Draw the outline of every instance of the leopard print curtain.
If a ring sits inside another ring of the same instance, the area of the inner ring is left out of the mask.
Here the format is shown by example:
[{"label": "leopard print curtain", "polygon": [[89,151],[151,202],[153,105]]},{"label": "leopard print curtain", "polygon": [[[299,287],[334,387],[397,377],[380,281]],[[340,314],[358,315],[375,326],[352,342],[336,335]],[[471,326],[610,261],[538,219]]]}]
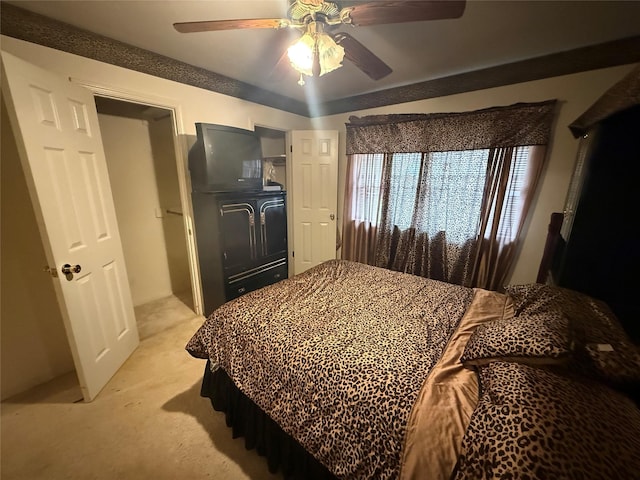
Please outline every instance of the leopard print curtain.
[{"label": "leopard print curtain", "polygon": [[[524,104],[459,114],[377,116],[354,119],[347,129],[347,150],[349,157],[343,230],[345,240],[341,258],[467,286],[500,291],[515,257],[523,224],[529,209],[542,168],[556,101],[535,104]],[[356,185],[359,171],[374,159],[381,163],[375,212],[366,218],[356,218],[354,212],[359,202],[370,201]],[[506,201],[512,188],[518,156],[528,152],[529,160],[518,212]],[[450,168],[457,163],[465,162],[454,183],[446,175],[434,176],[431,171],[438,168]],[[410,181],[403,173],[413,169],[415,181]],[[437,176],[439,184],[434,185]]]},{"label": "leopard print curtain", "polygon": [[469,112],[451,113],[392,115],[376,115],[359,118],[352,115],[346,125],[346,155],[359,154],[386,153],[440,152],[456,150],[470,150],[527,145],[547,145],[556,105],[556,100],[536,103],[520,103],[505,107],[497,107]]}]

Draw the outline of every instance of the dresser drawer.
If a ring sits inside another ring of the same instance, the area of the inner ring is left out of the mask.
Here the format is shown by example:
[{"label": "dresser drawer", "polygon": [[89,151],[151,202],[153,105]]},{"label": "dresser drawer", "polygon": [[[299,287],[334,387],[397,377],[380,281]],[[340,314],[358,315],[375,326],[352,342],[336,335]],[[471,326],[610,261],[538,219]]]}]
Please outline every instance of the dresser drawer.
[{"label": "dresser drawer", "polygon": [[249,292],[277,282],[288,277],[288,267],[286,259],[279,261],[244,272],[240,273],[228,278],[225,284],[225,292],[228,301]]}]

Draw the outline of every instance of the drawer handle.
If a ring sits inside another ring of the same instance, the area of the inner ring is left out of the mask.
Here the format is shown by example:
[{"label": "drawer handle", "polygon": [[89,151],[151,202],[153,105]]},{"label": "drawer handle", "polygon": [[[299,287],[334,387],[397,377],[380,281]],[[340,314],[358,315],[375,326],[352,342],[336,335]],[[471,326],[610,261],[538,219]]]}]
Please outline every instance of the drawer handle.
[{"label": "drawer handle", "polygon": [[276,275],[275,273],[274,278],[276,278],[276,279],[281,277],[281,274],[279,273],[277,274]]},{"label": "drawer handle", "polygon": [[246,291],[246,287],[242,287],[237,290],[239,294],[240,293],[244,293]]}]

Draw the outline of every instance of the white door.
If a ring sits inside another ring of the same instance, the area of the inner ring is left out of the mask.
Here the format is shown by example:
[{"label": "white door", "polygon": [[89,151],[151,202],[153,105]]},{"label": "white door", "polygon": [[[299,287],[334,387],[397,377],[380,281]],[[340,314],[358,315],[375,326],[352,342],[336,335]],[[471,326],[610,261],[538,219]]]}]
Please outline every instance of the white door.
[{"label": "white door", "polygon": [[[135,349],[139,340],[115,214],[94,100],[91,92],[2,51],[3,74],[2,78],[3,96],[6,101],[49,266],[57,273],[53,280],[77,372],[85,401],[91,401]],[[67,263],[67,269],[78,271],[66,275],[61,271]]]},{"label": "white door", "polygon": [[292,203],[293,207],[294,273],[298,274],[327,260],[336,258],[337,220],[338,144],[338,131],[292,131],[291,135]]}]

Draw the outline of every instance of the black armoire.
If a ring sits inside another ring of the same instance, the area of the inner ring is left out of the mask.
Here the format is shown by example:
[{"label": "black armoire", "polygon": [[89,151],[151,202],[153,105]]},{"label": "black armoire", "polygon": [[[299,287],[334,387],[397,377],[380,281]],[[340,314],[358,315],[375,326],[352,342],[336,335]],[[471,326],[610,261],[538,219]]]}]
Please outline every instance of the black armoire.
[{"label": "black armoire", "polygon": [[575,213],[571,234],[567,240],[558,279],[558,285],[584,292],[605,301],[613,310],[635,342],[640,343],[640,313],[637,294],[640,287],[640,239],[638,235],[640,212],[640,105],[618,113],[601,122],[585,166],[586,172]]},{"label": "black armoire", "polygon": [[192,200],[196,241],[204,307],[203,315],[209,316],[218,306],[241,295],[286,278],[288,274],[286,195],[285,191],[263,191],[262,170],[256,159],[261,160],[260,138],[253,132],[230,127],[207,124],[196,124],[197,139],[189,154],[189,165],[192,183]]},{"label": "black armoire", "polygon": [[640,200],[640,106],[637,102],[640,92],[640,66],[571,126],[576,135],[584,135],[587,146],[585,150],[581,170],[581,183],[576,190],[574,206],[568,209],[569,221],[565,219],[563,236],[564,244],[556,261],[555,276],[558,285],[580,291],[605,301],[612,309],[633,341],[640,345],[640,303],[637,296],[640,288],[640,239],[638,235]]}]

